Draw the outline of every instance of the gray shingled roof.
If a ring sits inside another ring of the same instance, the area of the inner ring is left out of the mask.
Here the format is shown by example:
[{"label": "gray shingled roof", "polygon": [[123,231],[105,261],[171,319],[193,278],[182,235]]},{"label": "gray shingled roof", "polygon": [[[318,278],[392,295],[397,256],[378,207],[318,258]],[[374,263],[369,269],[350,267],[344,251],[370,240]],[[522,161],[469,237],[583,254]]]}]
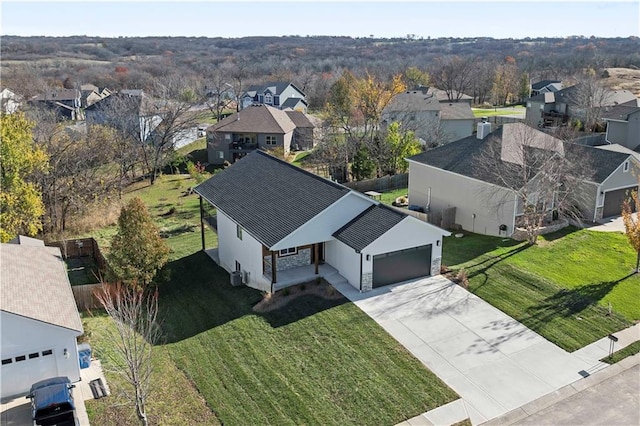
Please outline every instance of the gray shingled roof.
[{"label": "gray shingled roof", "polygon": [[532,86],[531,86],[533,90],[539,90],[551,84],[557,83],[561,83],[561,81],[557,80],[542,80],[532,84]]},{"label": "gray shingled roof", "polygon": [[438,98],[431,93],[426,93],[422,90],[409,90],[395,95],[384,110],[385,113],[400,112],[425,111],[439,111],[440,109]]},{"label": "gray shingled roof", "polygon": [[372,243],[404,219],[407,215],[380,204],[370,207],[333,234],[335,238],[359,252]]},{"label": "gray shingled roof", "polygon": [[293,108],[292,109],[296,107],[298,103],[302,102],[305,106],[308,106],[308,104],[304,99],[300,98],[288,98],[279,106],[283,109],[289,108]]},{"label": "gray shingled roof", "polygon": [[252,105],[232,115],[209,127],[207,131],[217,132],[260,133],[285,134],[293,131],[296,127],[294,123],[285,112],[267,105]]},{"label": "gray shingled roof", "polygon": [[606,119],[627,121],[629,116],[630,115],[639,111],[640,111],[639,100],[635,99],[615,106],[608,111],[603,113],[602,117],[606,120]]},{"label": "gray shingled roof", "polygon": [[441,120],[466,120],[475,118],[471,107],[468,103],[464,102],[451,102],[447,103],[441,103]]},{"label": "gray shingled roof", "polygon": [[[503,126],[481,141],[474,135],[427,151],[409,158],[414,161],[499,186],[506,186],[499,180],[499,174],[486,167],[479,166],[481,161],[491,155],[500,155],[503,141]],[[597,183],[601,183],[618,167],[628,158],[628,154],[603,150],[568,142],[563,143],[565,154],[572,159],[579,159],[584,165],[589,167],[584,178]],[[511,168],[519,166],[495,160],[495,165],[502,164],[506,167]],[[508,187],[514,187],[520,180],[507,183]],[[503,177],[508,176],[513,176],[513,173],[505,173]]]},{"label": "gray shingled roof", "polygon": [[302,112],[298,111],[289,110],[285,112],[287,115],[293,122],[297,128],[315,128],[314,124],[310,120],[308,116]]},{"label": "gray shingled roof", "polygon": [[237,223],[266,247],[270,248],[351,191],[348,188],[315,175],[260,151],[254,151],[224,170],[218,173],[196,187],[195,191]]},{"label": "gray shingled roof", "polygon": [[0,252],[2,275],[2,279],[0,287],[0,307],[2,311],[29,318],[77,331],[82,333],[83,329],[64,263],[59,248],[17,244],[0,244]]}]

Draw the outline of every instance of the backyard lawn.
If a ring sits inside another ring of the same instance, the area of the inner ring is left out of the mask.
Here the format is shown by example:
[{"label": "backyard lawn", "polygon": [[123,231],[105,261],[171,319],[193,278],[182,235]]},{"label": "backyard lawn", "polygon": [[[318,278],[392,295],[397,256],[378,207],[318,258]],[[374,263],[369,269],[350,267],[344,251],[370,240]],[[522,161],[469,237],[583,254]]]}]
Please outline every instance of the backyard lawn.
[{"label": "backyard lawn", "polygon": [[[609,334],[629,326],[634,321],[640,320],[640,306],[637,295],[640,287],[640,277],[631,273],[635,265],[635,254],[628,244],[625,236],[619,233],[605,233],[570,228],[541,238],[537,246],[528,247],[525,243],[519,243],[512,240],[466,233],[463,238],[447,237],[443,249],[443,263],[453,269],[465,268],[470,278],[469,290],[566,350],[573,351]],[[613,311],[609,315],[609,303]]]},{"label": "backyard lawn", "polygon": [[[353,424],[392,425],[456,399],[456,395],[363,312],[343,298],[326,300],[317,296],[300,296],[292,304],[269,313],[256,314],[251,307],[263,298],[261,292],[245,287],[231,287],[228,274],[216,265],[200,250],[199,206],[197,194],[183,195],[195,183],[186,175],[164,175],[153,187],[143,181],[126,194],[126,198],[136,195],[144,200],[172,250],[170,263],[160,274],[161,283],[159,289],[164,342],[153,349],[157,355],[154,389],[149,405],[151,418],[162,424]],[[95,355],[103,361],[114,396],[107,399],[90,401],[88,405],[92,424],[135,424],[135,419],[129,417],[130,407],[112,405],[123,401],[117,395],[124,386],[117,375],[110,373],[109,344],[101,331],[110,326],[109,319],[101,315],[89,316],[85,314],[84,319]],[[115,230],[113,226],[98,233],[103,247]],[[207,247],[216,246],[216,235],[207,229]]]}]

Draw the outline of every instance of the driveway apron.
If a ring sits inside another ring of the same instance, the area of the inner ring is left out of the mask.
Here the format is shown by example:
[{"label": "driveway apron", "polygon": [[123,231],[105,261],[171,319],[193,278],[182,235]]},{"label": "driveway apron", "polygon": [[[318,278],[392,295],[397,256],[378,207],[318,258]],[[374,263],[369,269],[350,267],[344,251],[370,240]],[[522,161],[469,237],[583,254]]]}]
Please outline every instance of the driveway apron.
[{"label": "driveway apron", "polygon": [[563,350],[473,294],[443,277],[437,276],[379,288],[366,293],[360,293],[346,282],[332,284],[342,293],[379,324],[441,379],[461,396],[469,410],[469,417],[474,425],[501,415],[584,377],[603,366],[598,361],[582,359]]}]

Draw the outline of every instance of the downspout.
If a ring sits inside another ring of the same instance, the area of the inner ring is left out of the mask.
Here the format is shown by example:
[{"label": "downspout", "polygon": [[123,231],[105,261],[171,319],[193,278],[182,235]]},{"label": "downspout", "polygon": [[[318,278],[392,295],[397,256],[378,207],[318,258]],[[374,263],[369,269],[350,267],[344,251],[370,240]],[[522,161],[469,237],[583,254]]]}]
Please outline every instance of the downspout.
[{"label": "downspout", "polygon": [[361,252],[360,255],[359,281],[359,291],[362,292],[362,280],[363,262],[363,257]]},{"label": "downspout", "polygon": [[200,212],[200,218],[201,232],[202,250],[205,251],[205,237],[204,222],[204,218],[203,199],[201,195],[199,196]]}]

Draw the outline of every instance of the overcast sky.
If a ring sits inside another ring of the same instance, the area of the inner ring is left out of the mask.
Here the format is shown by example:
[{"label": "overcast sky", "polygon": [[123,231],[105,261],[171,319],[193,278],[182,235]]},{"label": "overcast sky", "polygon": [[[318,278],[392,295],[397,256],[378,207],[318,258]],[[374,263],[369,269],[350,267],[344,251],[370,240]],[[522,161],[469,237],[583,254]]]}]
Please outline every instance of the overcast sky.
[{"label": "overcast sky", "polygon": [[487,2],[481,1],[412,1],[406,2],[372,1],[312,1],[300,0],[284,2],[231,0],[200,2],[147,1],[110,2],[89,0],[70,2],[47,1],[43,2],[1,0],[1,35],[34,35],[57,36],[81,35],[110,37],[125,36],[193,36],[226,37],[301,35],[342,35],[358,37],[404,37],[411,34],[421,37],[480,37],[509,38],[572,36],[626,37],[640,35],[640,2],[635,0],[581,1],[544,1],[528,2],[516,0]]}]

